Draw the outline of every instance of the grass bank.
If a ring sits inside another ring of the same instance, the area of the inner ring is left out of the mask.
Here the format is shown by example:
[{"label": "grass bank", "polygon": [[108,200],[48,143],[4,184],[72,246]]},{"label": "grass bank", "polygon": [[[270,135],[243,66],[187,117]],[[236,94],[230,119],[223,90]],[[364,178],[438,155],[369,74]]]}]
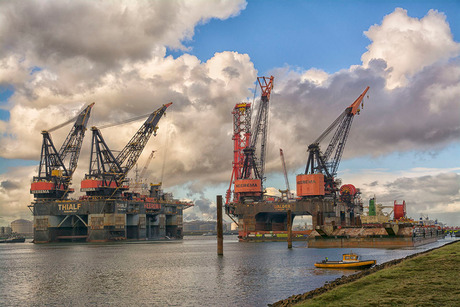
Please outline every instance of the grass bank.
[{"label": "grass bank", "polygon": [[323,287],[301,295],[294,296],[286,300],[275,303],[273,306],[294,306],[298,307],[307,306],[459,306],[460,298],[460,240],[451,244],[397,261],[394,260],[363,272],[337,280]]}]

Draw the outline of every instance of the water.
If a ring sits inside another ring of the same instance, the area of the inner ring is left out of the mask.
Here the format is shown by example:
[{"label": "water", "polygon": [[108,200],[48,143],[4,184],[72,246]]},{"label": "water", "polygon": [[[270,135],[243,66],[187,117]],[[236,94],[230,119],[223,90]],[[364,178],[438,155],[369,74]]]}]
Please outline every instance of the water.
[{"label": "water", "polygon": [[[84,244],[57,244],[35,245],[30,243],[0,244],[0,306],[205,306],[263,306],[296,294],[307,292],[341,276],[351,274],[356,271],[316,269],[313,264],[327,257],[331,260],[339,259],[348,249],[307,249],[304,242],[293,242],[293,249],[289,250],[286,242],[258,243],[238,243],[235,235],[224,238],[224,257],[218,257],[216,239],[212,237],[187,237],[182,241],[171,242]],[[452,239],[447,239],[413,249],[352,249],[364,259],[376,259],[378,264],[384,262],[445,244]]]}]

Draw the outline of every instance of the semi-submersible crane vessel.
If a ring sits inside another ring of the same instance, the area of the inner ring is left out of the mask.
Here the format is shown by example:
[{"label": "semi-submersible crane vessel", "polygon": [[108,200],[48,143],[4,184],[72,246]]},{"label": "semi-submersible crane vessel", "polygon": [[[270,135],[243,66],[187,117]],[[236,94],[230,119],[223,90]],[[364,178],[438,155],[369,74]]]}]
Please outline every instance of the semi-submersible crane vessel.
[{"label": "semi-submersible crane vessel", "polygon": [[[373,247],[382,246],[391,247],[412,246],[431,242],[436,240],[439,234],[439,230],[423,227],[416,227],[411,223],[406,223],[405,214],[396,216],[393,222],[376,225],[363,225],[361,218],[363,214],[363,207],[359,190],[351,184],[341,184],[341,180],[337,178],[337,172],[354,117],[358,114],[369,87],[365,89],[353,103],[347,107],[313,143],[308,146],[308,157],[304,174],[296,175],[296,198],[291,197],[289,190],[279,190],[286,196],[280,198],[265,195],[263,187],[269,104],[274,78],[259,77],[257,81],[261,91],[261,95],[257,115],[252,123],[252,103],[237,103],[233,110],[233,134],[234,152],[233,169],[225,205],[226,213],[238,226],[240,241],[285,241],[288,235],[288,225],[292,225],[295,216],[312,215],[313,231],[292,231],[293,240],[308,240],[308,247]],[[289,188],[282,149],[280,151],[287,187]],[[332,134],[325,151],[321,150],[321,143]],[[290,215],[291,221],[287,220]]]},{"label": "semi-submersible crane vessel", "polygon": [[[76,199],[69,199],[69,194],[75,191],[71,187],[71,179],[77,165],[87,125],[94,102],[88,106],[75,118],[50,130],[42,132],[43,140],[38,175],[33,178],[30,191],[35,198],[30,207],[34,217],[34,243],[66,241],[77,241],[100,242],[131,239],[146,240],[182,238],[182,226],[183,210],[193,205],[175,200],[170,193],[162,193],[161,184],[151,184],[148,196],[129,190],[128,172],[134,167],[152,134],[156,135],[158,123],[171,103],[166,104],[151,113],[136,133],[118,155],[114,155],[97,127],[92,127],[92,140],[89,170],[82,181],[80,191],[87,194]],[[73,127],[58,152],[49,133],[75,120]]]},{"label": "semi-submersible crane vessel", "polygon": [[[321,229],[328,224],[339,225],[356,225],[356,211],[360,210],[358,194],[346,199],[338,197],[338,190],[334,178],[353,119],[368,89],[363,92],[354,103],[346,109],[310,148],[310,157],[319,164],[314,164],[308,159],[311,170],[297,177],[297,199],[283,198],[275,199],[264,196],[263,182],[264,178],[265,151],[266,147],[270,95],[274,85],[274,77],[259,77],[257,81],[261,91],[261,95],[257,114],[252,125],[251,118],[251,103],[237,103],[233,111],[233,129],[234,153],[233,170],[229,188],[226,195],[226,212],[239,226],[239,240],[244,241],[263,241],[286,240],[287,234],[287,213],[290,209],[292,219],[298,215],[313,215],[313,226]],[[335,128],[337,129],[325,155],[320,152],[318,143]],[[294,239],[304,239],[308,231],[293,231]],[[334,157],[333,161],[328,161],[330,156]]]}]

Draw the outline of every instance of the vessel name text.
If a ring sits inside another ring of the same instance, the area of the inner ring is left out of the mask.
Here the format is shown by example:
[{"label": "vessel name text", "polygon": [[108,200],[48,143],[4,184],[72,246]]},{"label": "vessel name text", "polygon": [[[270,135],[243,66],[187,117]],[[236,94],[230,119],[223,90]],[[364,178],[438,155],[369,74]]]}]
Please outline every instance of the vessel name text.
[{"label": "vessel name text", "polygon": [[256,183],[246,183],[242,184],[236,184],[235,186],[239,188],[248,187],[258,187],[258,184]]},{"label": "vessel name text", "polygon": [[296,184],[314,184],[317,182],[314,180],[301,180],[296,182],[298,183]]},{"label": "vessel name text", "polygon": [[74,212],[79,210],[81,206],[81,204],[58,204],[58,209],[62,211],[65,211]]}]

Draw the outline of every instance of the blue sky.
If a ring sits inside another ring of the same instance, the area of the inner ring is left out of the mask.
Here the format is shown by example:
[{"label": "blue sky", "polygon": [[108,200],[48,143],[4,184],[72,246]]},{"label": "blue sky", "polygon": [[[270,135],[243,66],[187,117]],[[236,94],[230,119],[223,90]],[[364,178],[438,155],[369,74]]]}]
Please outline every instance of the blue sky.
[{"label": "blue sky", "polygon": [[[165,119],[165,126],[172,125],[176,134],[171,142],[168,186],[177,196],[201,201],[212,207],[217,194],[225,194],[231,172],[231,109],[235,103],[249,97],[256,75],[275,75],[275,88],[271,103],[270,149],[266,187],[285,188],[276,148],[283,147],[289,169],[291,188],[294,189],[294,176],[305,168],[307,146],[369,84],[371,97],[361,115],[355,119],[339,172],[345,181],[361,185],[366,197],[377,192],[383,201],[391,202],[393,185],[404,178],[417,182],[448,180],[450,194],[431,199],[413,188],[401,186],[401,195],[414,203],[410,213],[415,215],[422,211],[444,218],[454,215],[460,219],[460,193],[456,176],[446,180],[442,174],[459,175],[460,138],[458,134],[460,114],[455,118],[455,113],[459,108],[455,72],[459,66],[460,26],[460,1],[254,1],[206,2],[206,11],[199,2],[182,3],[178,2],[121,3],[117,4],[48,0],[42,10],[34,9],[36,2],[0,3],[0,34],[5,38],[0,50],[0,172],[0,216],[28,217],[22,204],[30,200],[27,186],[38,163],[41,131],[48,115],[67,117],[66,112],[75,112],[86,103],[97,101],[92,116],[95,122],[112,120],[120,115],[133,116],[146,113],[150,96],[164,102],[175,99],[171,119]],[[198,207],[192,212],[200,218],[212,218],[206,206]],[[113,132],[111,143],[118,148],[123,147],[124,140]],[[160,159],[152,162],[151,177],[158,177]],[[430,31],[439,36],[449,32],[443,42],[437,42]],[[80,165],[84,174],[86,154],[83,148]],[[229,67],[239,78],[233,79],[225,75]],[[58,142],[66,135],[63,131],[52,137]],[[394,54],[395,49],[401,51],[402,65]],[[127,6],[133,14],[124,16],[120,14]],[[380,185],[371,191],[370,183],[377,181]],[[380,60],[379,65],[370,63],[369,57]],[[426,50],[426,59],[414,45]],[[2,187],[23,186],[21,191]],[[142,166],[148,154],[144,153],[139,162]],[[75,15],[94,22],[80,22]],[[386,41],[385,35],[399,29]],[[446,206],[432,208],[430,202]],[[438,12],[428,16],[431,9]]]},{"label": "blue sky", "polygon": [[[384,16],[393,12],[397,6],[408,10],[408,16],[422,18],[431,8],[446,13],[454,38],[458,42],[460,35],[460,3],[456,1],[297,1],[266,0],[268,1],[249,1],[246,8],[239,16],[222,21],[214,19],[207,23],[196,28],[194,38],[184,45],[192,49],[187,53],[195,55],[204,62],[213,56],[215,52],[230,50],[249,54],[259,74],[268,74],[272,68],[287,65],[308,69],[313,67],[320,68],[330,73],[361,63],[361,56],[370,42],[363,32],[368,30],[370,26],[381,22]],[[173,51],[172,55],[177,56],[183,52]]]}]

